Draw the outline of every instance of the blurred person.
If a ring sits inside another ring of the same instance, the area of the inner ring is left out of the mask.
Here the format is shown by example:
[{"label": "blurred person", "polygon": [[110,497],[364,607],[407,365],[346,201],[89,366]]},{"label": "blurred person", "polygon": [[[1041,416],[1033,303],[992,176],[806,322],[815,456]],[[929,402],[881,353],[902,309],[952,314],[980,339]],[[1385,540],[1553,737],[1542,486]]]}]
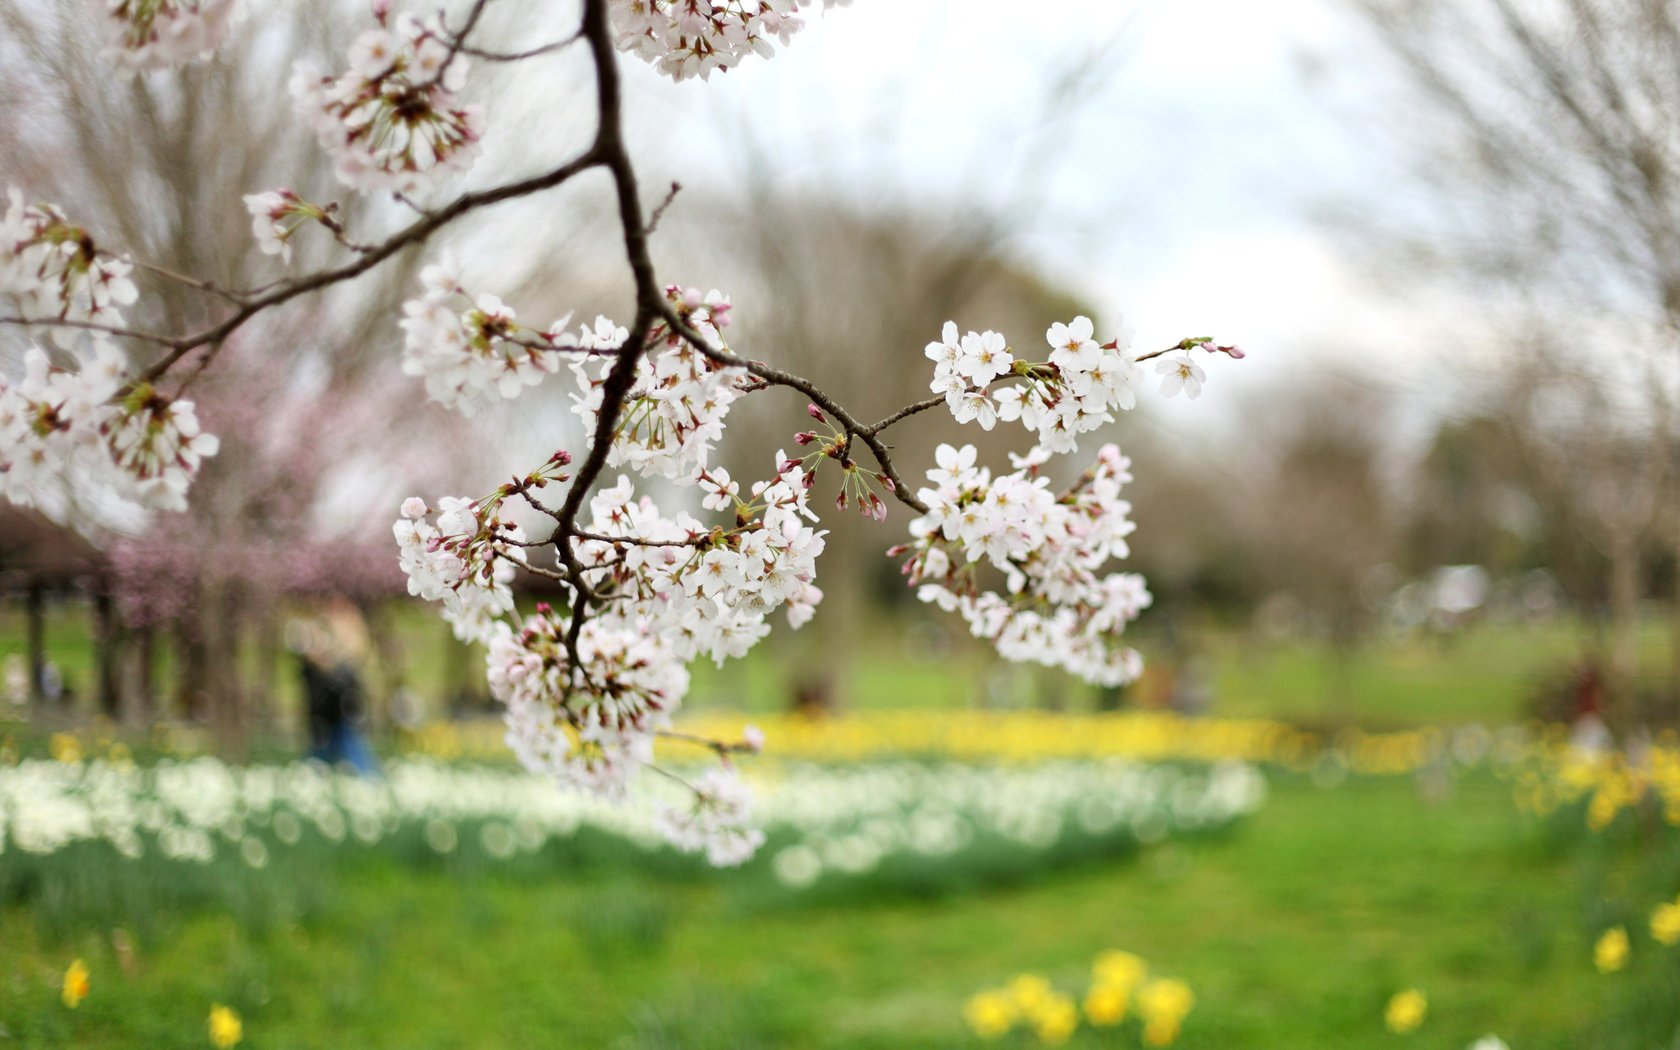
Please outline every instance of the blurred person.
[{"label": "blurred person", "polygon": [[370,646],[366,625],[355,605],[341,596],[331,600],[314,616],[291,624],[287,646],[298,656],[304,683],[309,737],[309,757],[332,766],[343,764],[366,776],[378,773],[378,765],[359,725],[365,720],[366,705],[359,667],[366,661]]},{"label": "blurred person", "polygon": [[27,662],[21,653],[7,653],[0,678],[3,682],[6,700],[15,707],[23,707],[29,703],[29,671]]}]

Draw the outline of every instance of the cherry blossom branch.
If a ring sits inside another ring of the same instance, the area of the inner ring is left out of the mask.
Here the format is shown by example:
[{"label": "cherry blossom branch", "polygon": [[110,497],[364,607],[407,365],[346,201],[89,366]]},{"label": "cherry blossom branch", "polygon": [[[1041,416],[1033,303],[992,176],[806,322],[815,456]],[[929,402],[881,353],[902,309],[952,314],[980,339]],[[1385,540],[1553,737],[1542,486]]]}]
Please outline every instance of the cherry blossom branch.
[{"label": "cherry blossom branch", "polygon": [[134,260],[133,265],[171,281],[202,291],[238,305],[248,298],[248,293],[237,292],[224,289],[214,282],[191,277],[158,265]]},{"label": "cherry blossom branch", "polygon": [[[710,531],[705,535],[678,540],[657,540],[640,537],[602,534],[578,529],[570,534],[573,539],[648,547],[679,547],[698,546],[710,542],[714,534]],[[544,546],[555,541],[551,539],[539,544]]]},{"label": "cherry blossom branch", "polygon": [[715,347],[685,321],[671,304],[661,297],[657,304],[659,314],[669,328],[702,355],[720,364],[741,368],[770,384],[795,389],[838,421],[848,440],[854,437],[861,439],[873,455],[899,501],[919,513],[927,513],[927,508],[910,490],[897,473],[888,448],[871,429],[860,422],[844,407],[809,380],[763,362],[745,359],[729,351]]},{"label": "cherry blossom branch", "polygon": [[621,91],[606,0],[586,0],[580,30],[593,57],[597,94],[598,128],[589,156],[610,171],[615,190],[626,255],[635,282],[636,315],[603,387],[603,399],[592,444],[556,517],[556,550],[574,592],[574,605],[565,644],[575,673],[583,669],[577,646],[588,604],[594,599],[569,538],[577,531],[577,518],[588,495],[604,468],[620,413],[636,377],[638,360],[646,350],[647,336],[663,299],[648,249],[634,169],[623,141]]},{"label": "cherry blossom branch", "polygon": [[680,183],[673,180],[663,201],[652,211],[646,227],[646,233],[649,237],[655,232],[661,219],[666,211],[671,205],[682,188]]},{"label": "cherry blossom branch", "polygon": [[726,757],[731,753],[756,754],[762,750],[762,743],[749,739],[734,742],[718,740],[689,733],[673,730],[659,730],[655,735],[660,738],[684,742],[710,749],[721,757]]},{"label": "cherry blossom branch", "polygon": [[458,53],[486,61],[503,63],[521,61],[560,51],[581,40],[583,35],[579,32],[554,42],[519,52],[494,52],[463,45],[458,48]]},{"label": "cherry blossom branch", "polygon": [[13,316],[0,316],[0,325],[27,327],[47,327],[76,329],[97,332],[172,347],[178,342],[173,338],[127,327],[69,318],[37,318]]}]

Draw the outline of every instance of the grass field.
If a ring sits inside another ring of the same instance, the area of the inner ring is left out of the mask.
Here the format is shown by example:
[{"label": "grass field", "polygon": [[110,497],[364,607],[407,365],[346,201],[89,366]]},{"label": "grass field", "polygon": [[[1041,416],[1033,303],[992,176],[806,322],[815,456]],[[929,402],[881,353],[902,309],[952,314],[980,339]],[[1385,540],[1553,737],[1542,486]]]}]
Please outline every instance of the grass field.
[{"label": "grass field", "polygon": [[[1198,999],[1176,1046],[1191,1048],[1464,1048],[1491,1031],[1517,1050],[1633,1050],[1680,1045],[1680,949],[1660,947],[1645,930],[1651,905],[1680,891],[1680,836],[1627,815],[1606,834],[1586,833],[1578,809],[1542,820],[1512,806],[1512,785],[1478,768],[1440,797],[1417,776],[1352,777],[1324,787],[1301,775],[1274,773],[1269,802],[1226,832],[1159,843],[1128,856],[1083,860],[981,890],[924,897],[860,892],[798,899],[756,892],[749,880],[679,878],[657,865],[524,865],[508,872],[357,851],[322,862],[279,905],[233,888],[221,901],[144,913],[77,912],[51,883],[0,906],[0,1046],[141,1048],[207,1046],[205,1018],[213,1001],[240,1011],[248,1047],[916,1048],[981,1046],[962,1023],[965,998],[1029,970],[1078,995],[1097,951],[1122,947],[1190,984]],[[1259,644],[1232,633],[1209,636],[1216,713],[1383,727],[1518,720],[1539,677],[1579,651],[1575,627],[1480,627],[1446,645],[1422,640],[1371,646],[1340,670],[1311,645]],[[959,707],[981,696],[1009,705],[1042,700],[1040,678],[974,661],[960,642],[944,649],[908,632],[900,648],[850,670],[846,688],[856,708]],[[692,706],[765,712],[785,707],[790,675],[774,659],[697,673]],[[77,610],[59,609],[52,626],[53,656],[75,680],[89,660]],[[435,624],[402,614],[417,683],[442,674]],[[1384,1004],[1412,986],[1427,993],[1430,1012],[1419,1030],[1402,1038],[1384,1029]],[[1594,970],[1593,941],[1617,923],[1632,934],[1632,959],[1621,973]],[[78,957],[91,969],[91,994],[75,1011],[58,1002],[65,968]],[[1663,626],[1649,626],[1645,659],[1656,668],[1667,659]],[[19,648],[16,615],[0,620],[0,654]],[[1070,1046],[1130,1045],[1079,1032]],[[1062,699],[1076,709],[1095,698],[1070,691]]]},{"label": "grass field", "polygon": [[[1025,886],[945,899],[765,905],[718,882],[674,882],[634,871],[471,876],[368,859],[334,871],[307,918],[256,931],[209,911],[175,917],[122,960],[107,928],[53,934],[16,907],[0,915],[0,1016],[15,1046],[166,1047],[201,1045],[209,1002],[229,1002],[244,1014],[249,1047],[940,1047],[969,1045],[958,1011],[966,995],[1028,969],[1077,990],[1096,951],[1123,946],[1193,985],[1198,1000],[1180,1047],[1380,1047],[1398,1044],[1381,1024],[1386,999],[1405,986],[1426,990],[1431,1013],[1409,1046],[1459,1047],[1492,1030],[1520,1049],[1652,1046],[1650,1008],[1636,1001],[1672,988],[1675,962],[1638,943],[1630,972],[1602,976],[1592,969],[1591,941],[1612,917],[1636,929],[1653,871],[1649,858],[1613,844],[1567,849],[1512,811],[1506,786],[1477,774],[1440,805],[1421,802],[1410,779],[1354,779],[1330,790],[1287,778],[1264,810],[1227,836],[1162,845],[1125,864],[1080,867]],[[94,991],[74,1013],[58,1004],[59,979],[72,956],[88,960]]]}]

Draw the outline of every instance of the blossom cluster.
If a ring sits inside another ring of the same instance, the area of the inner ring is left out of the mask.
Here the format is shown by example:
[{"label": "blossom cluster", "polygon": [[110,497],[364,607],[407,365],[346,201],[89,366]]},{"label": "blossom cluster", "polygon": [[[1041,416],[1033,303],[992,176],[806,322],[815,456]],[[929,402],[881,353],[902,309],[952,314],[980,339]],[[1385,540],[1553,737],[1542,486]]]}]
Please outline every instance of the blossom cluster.
[{"label": "blossom cluster", "polygon": [[[1102,447],[1093,466],[1067,491],[1056,494],[1038,468],[1043,455],[1015,457],[1016,470],[996,477],[978,464],[975,447],[942,445],[936,450],[937,467],[927,473],[933,485],[917,493],[929,512],[911,522],[912,543],[894,549],[896,554],[910,553],[903,569],[921,599],[960,613],[976,636],[990,639],[1005,658],[1062,667],[1092,683],[1111,686],[1129,683],[1142,671],[1138,653],[1118,643],[1126,625],[1150,604],[1151,597],[1141,577],[1125,573],[1100,574],[1108,560],[1129,556],[1127,538],[1135,528],[1120,492],[1130,479],[1130,462],[1113,444]],[[988,566],[1002,577],[1003,591],[984,585],[982,569]]]},{"label": "blossom cluster", "polygon": [[[492,637],[495,618],[513,611],[514,603],[511,586],[519,565],[525,562],[524,533],[517,524],[499,517],[500,502],[441,497],[435,510],[435,524],[428,518],[434,511],[417,497],[412,497],[402,503],[402,516],[392,527],[410,594],[443,604],[442,615],[462,641],[486,642]],[[549,465],[565,465],[557,456]]]},{"label": "blossom cluster", "polygon": [[380,26],[362,33],[348,51],[349,69],[337,77],[325,75],[304,62],[296,68],[289,88],[300,110],[313,124],[322,147],[335,157],[337,177],[348,186],[367,192],[416,192],[470,165],[478,149],[484,119],[479,106],[461,103],[457,94],[465,84],[466,65],[438,19],[420,20],[404,13],[388,26],[382,13]]},{"label": "blossom cluster", "polygon": [[206,59],[224,40],[238,7],[238,0],[106,0],[105,24],[107,44],[101,55],[119,68],[131,72],[159,69]]},{"label": "blossom cluster", "polygon": [[583,539],[576,543],[576,556],[587,572],[597,572],[595,587],[629,602],[672,637],[683,660],[706,654],[718,664],[742,656],[769,631],[765,618],[785,605],[789,624],[796,628],[807,622],[823,594],[813,583],[827,533],[812,527],[817,520],[808,503],[808,474],[778,451],[776,478],[754,482],[745,501],[739,498],[737,485],[723,470],[699,473],[714,508],[721,490],[732,502],[734,528],[709,530],[685,511],[666,518],[648,496],[637,497],[627,477],[591,499],[590,535],[623,539]]},{"label": "blossom cluster", "polygon": [[[728,526],[708,527],[686,511],[666,514],[627,477],[589,497],[587,525],[555,543],[554,568],[529,564],[522,537],[498,516],[503,502],[514,495],[550,516],[557,510],[538,500],[538,488],[568,479],[556,470],[571,458],[560,452],[544,469],[482,501],[448,500],[432,527],[424,501],[414,500],[395,527],[411,592],[440,602],[463,638],[487,643],[491,691],[505,704],[509,745],[526,765],[568,785],[620,798],[687,692],[687,663],[703,654],[718,662],[741,656],[769,632],[768,615],[784,607],[794,628],[809,620],[822,593],[812,582],[825,539],[807,502],[811,479],[800,462],[777,452],[775,475],[747,489],[709,461],[731,403],[760,382],[733,360],[722,337],[732,306],[723,294],[669,286],[664,294],[683,331],[665,322],[650,327],[607,439],[604,463],[700,489],[701,508],[730,514]],[[574,411],[590,435],[598,430],[608,382],[619,367],[629,331],[602,317],[568,335],[565,319],[544,331],[519,326],[513,311],[494,296],[468,294],[451,259],[424,271],[422,296],[406,304],[404,370],[424,377],[431,397],[469,414],[484,400],[513,397],[557,370],[562,355],[571,358]],[[697,787],[690,807],[667,824],[675,837],[722,862],[756,846],[741,798],[709,781]],[[519,563],[565,583],[573,598],[564,609],[544,604],[522,619],[515,615],[511,586]]]},{"label": "blossom cluster", "polygon": [[[667,518],[647,496],[637,498],[628,477],[593,496],[587,538],[574,541],[573,556],[601,605],[574,628],[573,613],[542,606],[516,626],[499,621],[490,636],[487,664],[492,693],[505,704],[508,745],[528,768],[549,774],[560,783],[619,798],[640,768],[651,763],[653,736],[666,728],[689,688],[687,664],[702,653],[719,662],[742,655],[769,632],[767,616],[784,605],[795,627],[807,620],[822,594],[812,583],[824,536],[808,525],[804,483],[795,467],[773,481],[756,483],[749,501],[737,502],[734,530],[707,528],[684,511]],[[750,841],[744,799],[711,781],[697,787],[693,806],[684,819],[667,822],[679,845],[701,844],[714,859],[733,856]]]},{"label": "blossom cluster", "polygon": [[218,438],[200,431],[192,402],[170,399],[147,383],[126,384],[126,361],[120,350],[104,339],[94,339],[88,356],[78,357],[76,369],[54,368],[44,350],[32,346],[25,354],[23,375],[13,382],[0,377],[0,495],[19,505],[39,507],[51,517],[61,519],[73,508],[97,520],[103,502],[112,497],[154,510],[185,510],[187,490],[205,457],[216,455]]},{"label": "blossom cluster", "polygon": [[[956,324],[947,321],[940,341],[928,344],[924,354],[936,363],[931,389],[943,396],[958,422],[975,421],[988,431],[999,421],[1017,421],[1039,435],[1039,445],[1050,452],[1074,452],[1078,436],[1113,421],[1112,409],[1133,409],[1142,371],[1128,355],[1125,334],[1103,345],[1093,340],[1094,324],[1082,315],[1069,324],[1056,323],[1045,334],[1051,349],[1046,362],[1017,361],[1001,333],[972,331],[959,338]],[[988,388],[997,380],[1017,377],[1025,384],[1001,387],[994,395]]]},{"label": "blossom cluster", "polygon": [[543,604],[516,629],[501,623],[489,641],[487,660],[490,691],[505,705],[506,740],[525,768],[552,776],[560,784],[621,800],[635,774],[652,760],[653,735],[669,725],[670,714],[687,692],[689,679],[685,661],[675,656],[670,640],[621,610],[610,608],[583,620],[574,643],[569,634],[572,619]]},{"label": "blossom cluster", "polygon": [[336,203],[322,206],[303,199],[290,189],[281,188],[242,197],[252,220],[252,232],[263,254],[280,256],[283,262],[290,262],[291,254],[290,240],[300,227],[316,221],[331,230],[343,240],[343,227],[332,215],[337,209]]},{"label": "blossom cluster", "polygon": [[[1159,353],[1136,357],[1129,351],[1130,333],[1125,328],[1110,342],[1097,343],[1091,319],[1081,316],[1068,323],[1055,322],[1046,332],[1047,360],[1035,362],[1017,358],[1002,334],[993,331],[960,333],[954,321],[945,323],[940,340],[927,344],[923,353],[936,364],[930,389],[943,396],[957,422],[975,422],[988,431],[999,421],[1018,422],[1038,435],[1039,447],[1050,453],[1076,452],[1078,436],[1114,421],[1114,409],[1129,410],[1136,406],[1136,392],[1145,377],[1140,362],[1155,358],[1163,396],[1171,397],[1183,391],[1190,400],[1199,396],[1206,372],[1190,358],[1196,348],[1240,358],[1246,355],[1239,348],[1204,338],[1186,339],[1170,349],[1171,358]],[[1008,380],[1020,380],[1019,385],[1002,385]]]},{"label": "blossom cluster", "polygon": [[201,433],[192,402],[169,398],[149,383],[129,381],[125,354],[104,334],[78,325],[121,326],[123,308],[138,299],[130,263],[99,248],[91,235],[50,204],[26,205],[19,189],[8,190],[8,206],[0,221],[0,297],[12,299],[21,318],[41,321],[71,367],[58,366],[47,350],[31,346],[24,354],[22,375],[9,379],[0,375],[0,495],[62,519],[73,507],[96,521],[116,503],[165,510],[184,510],[186,492],[204,457],[217,453],[216,437]]},{"label": "blossom cluster", "polygon": [[[684,481],[708,465],[711,449],[722,434],[728,412],[736,398],[759,383],[745,369],[717,361],[662,324],[650,332],[648,352],[639,358],[634,384],[623,404],[609,450],[608,466],[624,465],[644,476]],[[728,351],[721,333],[730,323],[731,300],[716,290],[705,293],[670,285],[665,296],[685,322],[712,350]],[[596,428],[604,397],[604,387],[617,358],[610,355],[575,359],[571,367],[580,391],[573,395],[573,411],[591,434]],[[616,349],[629,334],[601,318],[593,333],[585,329],[584,351]]]},{"label": "blossom cluster", "polygon": [[[134,303],[139,295],[130,277],[132,264],[99,249],[88,231],[73,224],[57,207],[49,204],[26,205],[17,187],[8,188],[8,206],[0,221],[0,295],[13,296],[24,318],[121,325],[121,307]],[[54,339],[66,347],[80,334],[66,326],[53,329]]]},{"label": "blossom cluster", "polygon": [[[617,46],[642,58],[678,82],[697,75],[704,81],[714,71],[727,71],[752,53],[767,57],[774,53],[773,40],[785,46],[805,24],[801,12],[814,6],[813,0],[611,0],[610,8]],[[848,4],[850,0],[822,0],[823,9]]]},{"label": "blossom cluster", "polygon": [[607,321],[600,322],[601,334],[587,327],[575,338],[564,333],[570,315],[543,331],[518,324],[515,311],[492,294],[471,295],[462,285],[458,260],[446,254],[442,260],[422,270],[423,296],[404,303],[404,373],[424,378],[429,397],[470,417],[482,402],[513,398],[559,370],[561,353],[612,349],[625,338]]},{"label": "blossom cluster", "polygon": [[667,841],[688,852],[704,852],[709,863],[718,867],[736,866],[751,858],[765,841],[765,833],[751,824],[752,794],[728,766],[707,770],[693,784],[692,800],[685,806],[667,806],[661,812],[660,827]]}]

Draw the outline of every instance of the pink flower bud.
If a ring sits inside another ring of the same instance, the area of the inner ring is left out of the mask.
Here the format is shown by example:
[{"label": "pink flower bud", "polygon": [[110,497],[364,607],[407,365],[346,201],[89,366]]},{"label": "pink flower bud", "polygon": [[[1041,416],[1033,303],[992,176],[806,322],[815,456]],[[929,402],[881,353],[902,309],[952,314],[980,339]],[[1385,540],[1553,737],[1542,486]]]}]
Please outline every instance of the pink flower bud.
[{"label": "pink flower bud", "polygon": [[807,412],[810,417],[820,422],[826,422],[825,416],[817,405],[813,403],[808,403],[807,408]]},{"label": "pink flower bud", "polygon": [[794,439],[796,444],[803,446],[807,445],[817,439],[818,435],[814,432],[801,432],[796,434]]},{"label": "pink flower bud", "polygon": [[842,490],[837,496],[835,502],[836,508],[843,511],[848,505],[848,499],[846,491]]},{"label": "pink flower bud", "polygon": [[755,725],[748,725],[742,730],[742,742],[751,753],[762,753],[765,741],[764,733]]}]

